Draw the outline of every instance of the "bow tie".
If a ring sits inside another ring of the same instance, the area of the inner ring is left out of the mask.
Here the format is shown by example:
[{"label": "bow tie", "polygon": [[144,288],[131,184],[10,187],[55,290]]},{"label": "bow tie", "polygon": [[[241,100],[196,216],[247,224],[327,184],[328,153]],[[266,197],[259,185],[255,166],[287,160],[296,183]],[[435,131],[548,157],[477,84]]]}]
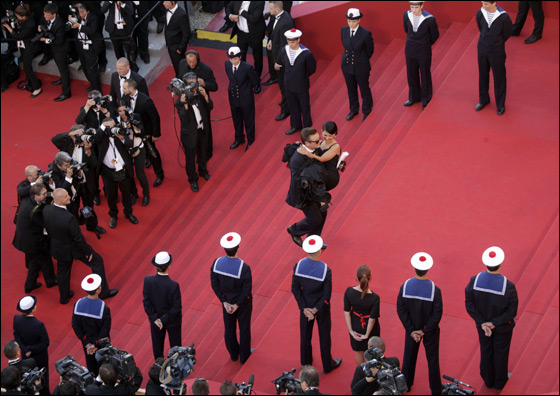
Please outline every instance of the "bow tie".
[{"label": "bow tie", "polygon": [[125,80],[126,80],[126,76],[120,76],[119,75],[120,79]]},{"label": "bow tie", "polygon": [[170,13],[173,14],[173,11],[169,10],[166,10]]}]

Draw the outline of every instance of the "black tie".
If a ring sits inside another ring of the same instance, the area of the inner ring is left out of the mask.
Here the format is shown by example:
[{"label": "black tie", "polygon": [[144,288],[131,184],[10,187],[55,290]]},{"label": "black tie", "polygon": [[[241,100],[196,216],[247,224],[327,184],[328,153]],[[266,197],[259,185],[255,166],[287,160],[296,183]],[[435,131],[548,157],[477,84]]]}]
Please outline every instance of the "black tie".
[{"label": "black tie", "polygon": [[174,13],[170,10],[168,10],[169,13]]},{"label": "black tie", "polygon": [[119,75],[120,79],[125,80],[126,80],[126,76],[120,76]]},{"label": "black tie", "polygon": [[235,67],[234,65],[233,71],[234,75],[236,73],[237,69],[236,65]]},{"label": "black tie", "polygon": [[351,32],[351,38],[353,38],[355,33],[355,32],[353,29]]}]

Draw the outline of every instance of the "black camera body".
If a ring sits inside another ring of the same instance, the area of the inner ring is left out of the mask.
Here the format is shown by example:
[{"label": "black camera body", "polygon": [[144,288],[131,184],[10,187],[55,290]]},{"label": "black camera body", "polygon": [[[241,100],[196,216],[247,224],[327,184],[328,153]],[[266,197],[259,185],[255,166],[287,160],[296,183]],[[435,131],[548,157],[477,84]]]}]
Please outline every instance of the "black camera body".
[{"label": "black camera body", "polygon": [[281,376],[272,381],[276,387],[276,391],[278,395],[286,392],[290,393],[303,393],[301,386],[301,382],[295,375],[296,369],[294,368],[288,372],[284,371]]},{"label": "black camera body", "polygon": [[194,369],[194,365],[196,362],[196,351],[193,343],[189,346],[183,347],[177,346],[173,347],[169,350],[168,357],[162,365],[159,378],[160,382],[170,389],[181,390],[184,385],[183,380],[189,376]]},{"label": "black camera body", "polygon": [[47,183],[49,179],[52,179],[52,175],[53,171],[51,170],[45,172],[40,169],[38,171],[38,176],[42,177],[44,182]]},{"label": "black camera body", "polygon": [[180,97],[185,93],[188,103],[192,103],[194,99],[199,93],[199,85],[197,81],[193,81],[187,84],[181,79],[177,78],[173,78],[170,83],[168,90],[171,90],[173,94],[177,95]]},{"label": "black camera body", "polygon": [[59,373],[63,380],[72,382],[72,383],[76,384],[81,394],[85,394],[86,387],[94,383],[94,378],[92,374],[84,367],[78,364],[73,356],[67,354],[67,356],[55,362],[55,366],[58,373]]},{"label": "black camera body", "polygon": [[118,379],[122,384],[134,376],[136,372],[136,365],[132,354],[114,347],[110,342],[109,338],[107,337],[97,341],[100,347],[95,354],[95,359],[100,364],[110,363],[115,369],[117,373]]},{"label": "black camera body", "polygon": [[6,24],[10,25],[12,29],[15,29],[19,27],[19,21],[12,10],[7,10],[7,15],[2,17],[0,20],[0,24]]},{"label": "black camera body", "polygon": [[125,136],[127,132],[126,122],[123,127],[123,123],[119,123],[115,126],[107,130],[110,132],[110,136],[116,136],[114,135]]},{"label": "black camera body", "polygon": [[249,378],[248,383],[242,382],[241,384],[235,383],[233,385],[237,388],[238,394],[245,395],[250,395],[254,384],[254,376],[252,373]]},{"label": "black camera body", "polygon": [[79,171],[80,170],[87,171],[87,164],[82,162],[77,162],[77,161],[73,159],[71,165],[70,163],[69,169],[71,169],[75,172]]},{"label": "black camera body", "polygon": [[[21,385],[21,389],[24,394],[31,394],[29,395],[35,394],[35,392],[43,388],[44,383],[44,379],[46,368],[38,368],[36,367],[27,371],[22,374]],[[36,384],[37,381],[40,381],[40,384]]]},{"label": "black camera body", "polygon": [[378,348],[369,348],[365,354],[366,358],[372,359],[360,365],[363,370],[366,377],[374,377],[371,371],[372,367],[377,369],[377,382],[384,394],[399,395],[405,394],[408,390],[405,377],[397,367],[394,367],[387,363],[382,359],[383,355],[383,351]]},{"label": "black camera body", "polygon": [[69,5],[69,11],[70,19],[66,22],[65,26],[65,30],[68,31],[72,29],[72,25],[75,23],[79,23],[82,22],[77,9],[75,6]]},{"label": "black camera body", "polygon": [[48,30],[48,28],[44,25],[39,25],[40,31],[39,33],[30,40],[33,44],[39,41],[43,37],[50,40],[54,40],[55,36],[52,32]]},{"label": "black camera body", "polygon": [[80,134],[79,138],[81,142],[85,142],[92,143],[95,135],[96,133],[96,129],[94,128],[89,128],[85,130],[85,131],[81,136]]},{"label": "black camera body", "polygon": [[111,95],[105,95],[103,96],[96,96],[92,98],[95,102],[95,104],[96,106],[106,108],[106,105],[113,101]]}]

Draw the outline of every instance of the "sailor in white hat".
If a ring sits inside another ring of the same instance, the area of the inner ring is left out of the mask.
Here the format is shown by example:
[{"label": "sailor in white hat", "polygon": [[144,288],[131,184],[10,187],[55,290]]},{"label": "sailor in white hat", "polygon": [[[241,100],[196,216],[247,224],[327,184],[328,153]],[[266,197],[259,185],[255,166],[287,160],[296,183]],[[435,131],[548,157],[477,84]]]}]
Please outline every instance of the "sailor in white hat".
[{"label": "sailor in white hat", "polygon": [[342,57],[341,67],[347,88],[348,94],[350,111],[346,118],[349,122],[359,111],[358,87],[359,87],[362,99],[362,104],[363,122],[371,112],[373,107],[373,100],[371,90],[369,84],[369,78],[371,69],[370,60],[374,52],[374,43],[371,32],[360,25],[360,22],[363,15],[359,9],[355,8],[349,8],[346,14],[347,26],[341,27],[341,40],[344,50]]},{"label": "sailor in white hat", "polygon": [[483,252],[482,261],[488,269],[472,277],[465,290],[466,301],[465,299],[466,310],[476,323],[481,353],[481,375],[488,388],[502,389],[508,380],[508,362],[510,345],[518,307],[518,297],[515,285],[501,273],[501,266],[505,259],[505,253],[500,247],[492,246]]},{"label": "sailor in white hat", "polygon": [[[215,259],[211,268],[211,287],[223,306],[224,334],[226,347],[232,361],[240,360],[241,364],[245,363],[255,349],[251,349],[251,318],[253,305],[252,288],[252,276],[250,266],[237,256],[242,237],[237,232],[229,232],[220,238],[220,245],[224,248],[226,255]],[[237,322],[239,326],[239,342],[237,338]]]},{"label": "sailor in white hat", "polygon": [[440,334],[439,323],[442,317],[443,307],[441,290],[432,281],[427,278],[427,274],[434,264],[433,259],[428,253],[418,252],[412,256],[411,263],[415,271],[415,277],[409,279],[401,286],[397,301],[397,312],[405,330],[405,348],[402,367],[402,372],[406,379],[407,385],[410,390],[414,382],[416,363],[421,340],[423,342],[428,363],[430,387],[432,394],[441,394],[441,380],[439,362],[439,342]]},{"label": "sailor in white hat", "polygon": [[151,264],[155,266],[157,270],[156,275],[149,276],[145,277],[143,287],[143,299],[144,309],[149,319],[154,360],[168,355],[164,353],[165,336],[168,332],[170,347],[181,346],[182,310],[181,293],[179,284],[175,281],[171,280],[168,272],[172,261],[172,255],[165,251],[161,251],[152,258]]},{"label": "sailor in white hat", "polygon": [[324,373],[328,373],[339,367],[342,362],[341,358],[333,359],[331,353],[331,318],[330,303],[332,288],[332,270],[320,259],[323,243],[322,237],[315,235],[310,235],[304,241],[302,247],[304,251],[308,253],[308,257],[302,259],[295,265],[292,280],[292,291],[300,311],[300,357],[302,365],[311,365],[313,361],[312,347],[311,343],[314,323],[317,319],[320,341],[321,356]]}]

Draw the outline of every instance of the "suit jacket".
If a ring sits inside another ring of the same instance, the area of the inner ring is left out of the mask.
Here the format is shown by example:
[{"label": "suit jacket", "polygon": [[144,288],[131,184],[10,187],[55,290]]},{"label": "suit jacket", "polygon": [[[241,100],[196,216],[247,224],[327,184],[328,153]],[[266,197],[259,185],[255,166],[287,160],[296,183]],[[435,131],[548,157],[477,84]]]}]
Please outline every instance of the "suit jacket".
[{"label": "suit jacket", "polygon": [[86,260],[86,257],[92,254],[93,250],[85,240],[78,224],[76,217],[71,214],[68,210],[52,205],[47,205],[43,210],[43,220],[50,239],[50,249],[52,257],[60,261],[70,262],[74,259],[82,259]]},{"label": "suit jacket", "polygon": [[212,69],[198,58],[197,64],[195,68],[190,68],[185,58],[179,62],[179,76],[183,76],[188,72],[192,72],[196,73],[198,77],[203,79],[205,83],[205,88],[208,93],[218,91],[218,85],[213,72]]},{"label": "suit jacket", "polygon": [[[274,60],[278,59],[282,51],[287,43],[286,38],[284,35],[285,32],[295,27],[294,21],[290,15],[285,10],[280,16],[276,25],[269,36],[269,38],[272,42],[272,55]],[[274,17],[271,17],[272,24],[274,24]]]},{"label": "suit jacket", "polygon": [[423,20],[418,27],[417,32],[413,32],[413,27],[409,16],[413,12],[409,10],[403,14],[403,20],[404,30],[407,35],[405,47],[405,56],[420,59],[431,57],[432,53],[432,46],[439,37],[439,32],[437,23],[435,17],[423,10],[422,11]]},{"label": "suit jacket", "polygon": [[492,54],[497,55],[499,54],[506,55],[505,48],[505,42],[508,40],[512,33],[512,22],[508,14],[502,8],[498,6],[498,11],[501,11],[500,15],[495,18],[490,28],[489,28],[481,9],[478,10],[476,17],[476,21],[480,34],[477,46],[478,52],[486,54]]},{"label": "suit jacket", "polygon": [[46,328],[43,322],[32,316],[25,316],[17,314],[18,315],[14,315],[13,324],[13,328],[14,338],[20,346],[22,355],[23,357],[27,352],[31,352],[31,357],[34,358],[39,367],[48,367],[48,349],[50,342]]},{"label": "suit jacket", "polygon": [[[79,113],[75,120],[77,124],[85,125],[86,128],[98,128],[105,117],[103,113],[95,111],[93,105],[86,114],[85,109],[85,105],[80,108]],[[110,112],[112,110],[106,109]]]},{"label": "suit jacket", "polygon": [[83,172],[82,174],[82,178],[77,177],[77,172],[74,172],[71,183],[66,180],[66,173],[62,172],[56,165],[54,161],[50,164],[49,170],[52,170],[52,178],[55,188],[62,188],[66,189],[71,198],[75,198],[73,196],[72,186],[76,191],[78,195],[80,193],[84,183],[82,183],[83,179]]},{"label": "suit jacket", "polygon": [[350,29],[348,25],[341,28],[341,39],[344,49],[341,61],[341,68],[344,73],[353,74],[369,74],[371,69],[370,60],[374,52],[374,43],[371,32],[361,26],[358,27],[353,38],[350,37]]},{"label": "suit jacket", "polygon": [[[100,53],[103,48],[103,42],[102,27],[100,22],[99,17],[90,10],[87,15],[85,24],[80,26],[80,28],[76,29],[72,29],[78,31],[87,35],[88,39],[92,41],[92,45],[96,53]],[[82,43],[78,42],[78,47]]]},{"label": "suit jacket", "polygon": [[250,267],[245,263],[242,265],[240,277],[239,279],[214,272],[215,262],[223,257],[214,260],[211,269],[211,285],[214,292],[220,301],[241,306],[252,300],[252,275]]},{"label": "suit jacket", "polygon": [[[45,204],[37,204],[35,200],[28,196],[22,200],[18,211],[15,235],[12,243],[15,248],[27,254],[41,253],[48,252],[48,247],[46,239],[43,233],[44,226],[42,216],[42,211]],[[36,209],[34,208],[40,206]]]},{"label": "suit jacket", "polygon": [[[95,183],[96,171],[98,165],[97,160],[97,156],[92,146],[91,155],[87,156],[83,148],[82,162],[87,163],[87,171],[84,171],[86,179],[86,184],[90,190],[95,187]],[[68,134],[68,132],[64,132],[54,136],[51,141],[59,150],[67,153],[71,156],[74,154],[75,144],[71,137]]]},{"label": "suit jacket", "polygon": [[[327,267],[326,275],[323,281],[321,281],[296,275],[296,270],[298,263],[294,267],[294,273],[292,279],[292,292],[301,311],[305,308],[317,308],[320,313],[327,311],[330,306],[330,300],[332,292],[332,273],[331,269]],[[316,263],[324,264],[321,260]]]},{"label": "suit jacket", "polygon": [[143,124],[143,130],[145,135],[150,135],[154,137],[160,137],[161,135],[160,117],[156,107],[152,99],[142,92],[138,91],[138,93],[134,109],[134,113],[140,114]]},{"label": "suit jacket", "polygon": [[281,52],[281,56],[276,63],[280,64],[284,69],[284,78],[286,91],[297,93],[309,92],[310,84],[309,77],[315,73],[317,64],[313,54],[309,50],[302,46],[302,48],[305,48],[296,58],[293,65],[291,65],[286,51],[287,45]]},{"label": "suit jacket", "polygon": [[287,204],[295,208],[298,201],[296,193],[295,183],[301,171],[302,167],[307,160],[308,157],[299,153],[295,151],[292,156],[289,163],[289,167],[291,172],[290,186],[286,200]]},{"label": "suit jacket", "polygon": [[38,34],[36,21],[31,17],[20,23],[19,28],[14,29],[12,35],[13,38],[19,41],[23,41],[26,51],[30,51],[31,54],[34,54],[37,49],[39,43],[32,43],[30,40]]},{"label": "suit jacket", "polygon": [[[230,1],[225,8],[226,16],[226,20],[229,20],[229,15],[239,15],[247,19],[249,33],[253,38],[257,38],[262,41],[266,27],[264,17],[264,11],[265,1],[251,1],[247,11],[243,11],[240,15],[238,13],[243,1]],[[237,35],[239,30],[236,22],[234,23],[230,39]]]},{"label": "suit jacket", "polygon": [[111,387],[96,381],[92,384],[86,386],[86,395],[135,395],[140,386],[143,380],[143,377],[138,367],[137,367],[132,377],[128,380]]},{"label": "suit jacket", "polygon": [[[362,367],[358,366],[355,370],[353,378],[351,384],[352,395],[367,395],[372,394],[378,390],[379,390],[379,385],[377,381],[369,382],[365,380],[366,376]],[[394,357],[383,357],[382,360],[390,365],[394,367],[400,368],[400,364],[398,358]]]},{"label": "suit jacket", "polygon": [[[99,127],[94,138],[94,143],[98,148],[98,160],[97,173],[101,174],[103,162],[109,148],[111,146],[110,139],[106,131]],[[125,162],[125,170],[130,177],[133,177],[132,160],[127,150],[127,147],[132,148],[133,146],[133,141],[126,135],[123,142],[117,137],[113,137],[113,144]]]},{"label": "suit jacket", "polygon": [[[55,36],[53,40],[48,44],[53,52],[54,53],[67,53],[70,49],[70,42],[66,38],[65,22],[61,16],[57,15],[50,29],[50,30]],[[48,27],[48,22],[42,17],[40,24]]]},{"label": "suit jacket", "polygon": [[34,358],[24,358],[26,359],[21,359],[17,362],[13,363],[8,364],[16,367],[20,370],[21,375],[22,374],[33,369],[37,366],[36,362]]},{"label": "suit jacket", "polygon": [[181,326],[182,322],[182,310],[181,293],[179,284],[171,279],[168,275],[156,275],[145,277],[143,288],[143,301],[144,309],[149,319],[151,325],[154,326],[155,320],[160,319],[163,325],[168,328]]},{"label": "suit jacket", "polygon": [[225,70],[229,80],[228,93],[230,106],[237,107],[254,106],[254,99],[253,88],[259,85],[260,79],[253,67],[248,63],[241,61],[235,74],[233,72],[233,67],[230,61],[228,59],[225,63]]},{"label": "suit jacket", "polygon": [[[116,16],[115,8],[116,2],[105,1],[100,11],[104,14],[109,10],[108,16],[105,21],[105,29],[109,34],[111,36],[119,30],[115,24],[115,14]],[[134,7],[133,2],[129,1],[125,1],[120,10],[121,18],[124,22],[123,30],[130,34],[134,26]]]},{"label": "suit jacket", "polygon": [[31,184],[28,179],[24,179],[24,180],[20,182],[17,186],[17,190],[18,198],[19,201],[26,197],[29,197],[30,194]]},{"label": "suit jacket", "polygon": [[195,148],[197,140],[197,134],[200,133],[207,135],[211,124],[210,121],[210,112],[213,108],[213,101],[209,98],[208,104],[206,101],[201,95],[198,95],[195,100],[201,113],[203,124],[203,132],[199,132],[198,129],[195,115],[191,104],[189,104],[188,109],[185,109],[184,104],[180,102],[180,98],[176,101],[175,106],[177,109],[178,114],[181,121],[181,140],[186,143],[188,148]]},{"label": "suit jacket", "polygon": [[[122,99],[120,85],[120,77],[118,72],[114,72],[111,77],[110,94],[113,99],[114,108],[117,108],[119,103]],[[130,78],[132,78],[137,84],[137,90],[149,96],[148,86],[144,78],[139,74],[131,70]]]},{"label": "suit jacket", "polygon": [[165,27],[165,38],[167,47],[172,51],[180,50],[181,54],[185,52],[191,36],[191,31],[188,17],[184,9],[177,6],[177,10],[173,14],[169,22]]},{"label": "suit jacket", "polygon": [[[270,17],[268,23],[267,21],[266,29],[266,33],[269,38],[271,37],[271,34],[273,30],[274,21],[274,17]],[[283,10],[289,14],[291,15],[291,8],[293,4],[293,1],[282,1],[283,5]]]}]

